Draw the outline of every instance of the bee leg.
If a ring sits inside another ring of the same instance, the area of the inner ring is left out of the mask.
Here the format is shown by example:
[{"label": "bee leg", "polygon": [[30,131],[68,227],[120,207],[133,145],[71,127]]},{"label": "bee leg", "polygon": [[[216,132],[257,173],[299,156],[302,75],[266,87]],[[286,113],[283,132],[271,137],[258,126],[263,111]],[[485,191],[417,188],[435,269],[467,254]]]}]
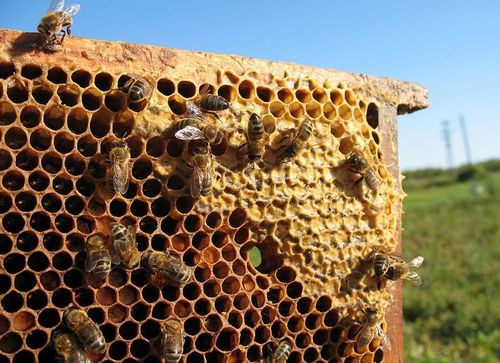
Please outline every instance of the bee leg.
[{"label": "bee leg", "polygon": [[360,177],[356,180],[354,181],[353,185],[356,186],[362,182],[364,178],[364,175],[360,175],[362,176]]}]

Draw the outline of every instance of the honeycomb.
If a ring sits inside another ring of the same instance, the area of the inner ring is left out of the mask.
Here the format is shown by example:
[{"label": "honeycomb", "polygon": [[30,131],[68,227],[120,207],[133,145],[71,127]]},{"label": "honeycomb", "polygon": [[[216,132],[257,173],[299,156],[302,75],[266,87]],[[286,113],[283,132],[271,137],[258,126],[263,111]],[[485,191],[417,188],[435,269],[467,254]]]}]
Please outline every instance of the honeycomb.
[{"label": "honeycomb", "polygon": [[[60,324],[64,310],[73,305],[82,308],[99,325],[108,345],[104,357],[91,357],[102,362],[159,362],[160,326],[165,319],[179,319],[185,332],[183,362],[255,362],[270,355],[282,339],[289,339],[293,348],[288,362],[395,362],[401,341],[390,325],[401,325],[399,290],[376,279],[370,267],[371,247],[398,249],[402,193],[398,174],[395,123],[396,115],[426,107],[427,92],[415,84],[276,62],[76,38],[67,39],[62,53],[50,55],[37,50],[38,35],[0,30],[0,306],[0,362],[53,362],[54,351],[50,344],[50,333]],[[86,237],[96,230],[106,235],[111,222],[137,226],[137,240],[139,251],[168,251],[194,270],[192,281],[184,285],[159,284],[143,266],[130,270],[115,265],[104,282],[91,281],[84,268]],[[190,197],[191,172],[184,162],[189,144],[168,135],[169,128],[183,116],[186,100],[193,100],[205,84],[232,104],[213,121],[225,130],[225,141],[210,148],[213,155],[213,194],[197,199]],[[355,347],[363,316],[353,308],[359,301],[376,302],[393,310],[398,317],[383,324],[397,349],[386,351],[377,337],[361,352]],[[107,189],[108,151],[112,142],[125,139],[131,151],[129,188],[124,195],[114,194]],[[246,161],[245,132],[250,113],[257,112],[264,122],[266,148],[262,160],[251,165]],[[359,148],[369,155],[381,181],[379,189],[372,191],[344,166],[348,154]],[[135,73],[156,81],[150,103],[128,105],[126,96],[119,88],[128,73]],[[278,149],[292,137],[304,119],[313,121],[314,132],[296,158],[283,163],[277,159]],[[254,267],[248,255],[258,248],[263,262]]]}]

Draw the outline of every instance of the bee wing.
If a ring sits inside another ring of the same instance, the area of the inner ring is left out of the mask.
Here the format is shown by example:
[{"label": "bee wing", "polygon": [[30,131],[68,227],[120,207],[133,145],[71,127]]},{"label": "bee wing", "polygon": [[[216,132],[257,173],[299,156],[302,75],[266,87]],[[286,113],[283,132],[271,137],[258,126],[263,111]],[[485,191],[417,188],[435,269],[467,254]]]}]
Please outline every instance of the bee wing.
[{"label": "bee wing", "polygon": [[409,266],[414,267],[420,267],[422,264],[424,260],[424,257],[420,256],[417,256],[408,263]]},{"label": "bee wing", "polygon": [[84,363],[90,363],[90,361],[87,356],[83,349],[78,346],[76,347],[75,348],[71,350],[69,355],[67,358],[66,362],[71,363],[77,363],[75,362]]},{"label": "bee wing", "polygon": [[193,117],[203,119],[203,113],[199,107],[193,102],[189,101],[186,101],[185,106],[186,104],[187,113]]},{"label": "bee wing", "polygon": [[52,0],[50,4],[47,12],[54,12],[63,10],[64,6],[65,0]]},{"label": "bee wing", "polygon": [[420,276],[415,272],[414,271],[410,271],[404,278],[406,280],[410,281],[414,286],[418,286],[422,284],[422,280]]},{"label": "bee wing", "polygon": [[180,130],[175,133],[175,137],[181,140],[193,140],[206,139],[206,137],[202,131],[196,127],[192,126],[187,126]]},{"label": "bee wing", "polygon": [[121,163],[116,161],[112,163],[113,180],[113,184],[115,191],[121,194],[125,194],[128,189],[129,183],[129,176],[128,163]]},{"label": "bee wing", "polygon": [[80,9],[80,5],[78,4],[73,4],[69,6],[65,8],[64,7],[63,13],[66,17],[70,18],[77,14],[78,13]]},{"label": "bee wing", "polygon": [[114,247],[114,242],[108,249],[111,261],[113,264],[117,265],[121,263],[121,261],[120,257]]},{"label": "bee wing", "polygon": [[191,196],[196,199],[200,196],[203,183],[203,174],[199,168],[195,166],[193,173],[191,183],[191,188],[190,193],[191,191]]},{"label": "bee wing", "polygon": [[84,264],[85,270],[86,272],[90,272],[96,267],[97,261],[97,259],[93,259],[92,256],[94,254],[88,253],[87,252],[85,257]]},{"label": "bee wing", "polygon": [[385,333],[381,327],[382,326],[377,325],[376,329],[377,333],[381,340],[382,345],[388,350],[392,350],[392,346],[389,338]]},{"label": "bee wing", "polygon": [[127,229],[133,242],[135,243],[136,239],[136,226],[132,225],[129,225]]}]

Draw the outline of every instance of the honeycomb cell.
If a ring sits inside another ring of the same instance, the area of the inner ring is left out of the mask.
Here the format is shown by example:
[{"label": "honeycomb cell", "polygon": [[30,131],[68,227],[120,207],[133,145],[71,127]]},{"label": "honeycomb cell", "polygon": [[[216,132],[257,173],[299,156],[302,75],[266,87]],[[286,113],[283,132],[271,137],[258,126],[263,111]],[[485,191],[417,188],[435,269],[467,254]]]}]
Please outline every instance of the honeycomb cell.
[{"label": "honeycomb cell", "polygon": [[[41,113],[38,108],[37,108],[33,106],[30,105],[26,106],[21,110],[20,117],[21,124],[26,128],[31,128],[35,127],[39,125],[41,121]],[[1,122],[0,120],[0,124],[2,124]],[[1,110],[1,105],[0,108]]]},{"label": "honeycomb cell", "polygon": [[55,193],[48,193],[43,196],[41,202],[42,208],[51,213],[54,213],[58,211],[62,208],[62,201],[59,196]]},{"label": "honeycomb cell", "polygon": [[283,299],[284,295],[284,291],[282,287],[277,285],[273,285],[275,286],[270,287],[267,293],[267,300],[271,302],[272,303],[277,303],[281,301]]},{"label": "honeycomb cell", "polygon": [[11,332],[9,332],[0,339],[0,351],[5,352],[3,353],[11,354],[17,352],[22,346],[22,340],[21,336],[17,333]]},{"label": "honeycomb cell", "polygon": [[14,150],[17,150],[21,148],[26,145],[27,141],[27,136],[25,132],[20,128],[16,127],[10,127],[5,134],[4,138],[6,145],[10,148]]},{"label": "honeycomb cell", "polygon": [[286,110],[284,105],[283,102],[279,101],[274,101],[270,104],[269,109],[272,115],[276,118],[280,118],[285,114]]},{"label": "honeycomb cell", "polygon": [[218,313],[222,315],[223,315],[229,311],[232,305],[229,297],[224,295],[223,295],[216,297],[215,304],[215,308]]},{"label": "honeycomb cell", "polygon": [[249,80],[244,80],[239,84],[238,88],[238,92],[240,96],[244,99],[250,99],[254,97],[255,93],[255,86],[253,82]]},{"label": "honeycomb cell", "polygon": [[88,71],[82,70],[77,70],[72,73],[71,77],[72,81],[79,85],[81,88],[85,88],[89,86],[92,80],[92,76]]},{"label": "honeycomb cell", "polygon": [[122,304],[126,305],[130,305],[136,302],[138,298],[139,293],[137,289],[131,286],[127,285],[119,290],[118,293],[118,299]]},{"label": "honeycomb cell", "polygon": [[60,323],[61,319],[59,313],[56,309],[50,308],[46,308],[48,309],[44,309],[39,313],[38,318],[38,323],[43,327],[48,328],[52,328],[56,326]]},{"label": "honeycomb cell", "polygon": [[54,221],[55,227],[56,225],[56,229],[63,233],[68,233],[75,228],[74,219],[70,216],[66,214],[60,214],[58,215],[57,215]]},{"label": "honeycomb cell", "polygon": [[7,294],[1,299],[0,304],[1,305],[3,310],[9,313],[13,313],[19,311],[22,307],[24,303],[24,300],[22,295],[15,291],[12,291]]},{"label": "honeycomb cell", "polygon": [[99,72],[101,73],[96,74],[94,79],[94,83],[97,88],[102,91],[107,91],[111,89],[113,85],[113,76],[108,73],[104,72]]},{"label": "honeycomb cell", "polygon": [[195,342],[195,346],[197,350],[202,352],[206,352],[212,348],[214,343],[213,340],[214,339],[212,334],[206,333],[201,333],[197,338]]},{"label": "honeycomb cell", "polygon": [[32,291],[27,295],[26,302],[27,307],[34,310],[38,310],[44,308],[47,304],[48,300],[47,295],[45,292],[40,289],[39,289]]},{"label": "honeycomb cell", "polygon": [[121,324],[118,331],[121,338],[125,340],[130,340],[136,337],[138,333],[138,327],[136,323],[132,322],[123,322],[125,323]]},{"label": "honeycomb cell", "polygon": [[[54,271],[49,271],[42,273],[40,276],[40,282],[44,290],[49,291],[55,290],[60,285],[61,281],[59,275]],[[47,260],[47,264],[48,266],[48,262]]]},{"label": "honeycomb cell", "polygon": [[0,102],[0,126],[4,126],[8,125],[12,123],[16,120],[17,114],[15,109],[10,103],[6,102]]},{"label": "honeycomb cell", "polygon": [[22,66],[21,71],[21,76],[27,79],[33,80],[42,76],[43,72],[42,68],[38,65],[34,64],[26,64]]},{"label": "honeycomb cell", "polygon": [[137,339],[139,340],[134,340],[131,345],[130,350],[131,353],[134,357],[139,359],[144,357],[149,354],[150,350],[150,343],[145,340],[141,339]]},{"label": "honeycomb cell", "polygon": [[75,141],[72,135],[68,133],[64,132],[57,133],[54,139],[54,146],[55,148],[59,153],[66,154],[70,152],[74,149],[75,143]]},{"label": "honeycomb cell", "polygon": [[258,86],[256,90],[256,93],[259,100],[265,103],[269,102],[274,98],[274,94],[272,90],[270,88],[262,86]]},{"label": "honeycomb cell", "polygon": [[189,240],[189,236],[187,235],[181,234],[177,234],[172,237],[171,242],[172,242],[172,246],[176,251],[181,252],[185,251],[189,246],[190,241]]},{"label": "honeycomb cell", "polygon": [[58,153],[51,151],[45,154],[44,154],[41,160],[41,165],[44,170],[48,173],[51,174],[55,174],[61,171],[63,162],[62,163],[62,159]]},{"label": "honeycomb cell", "polygon": [[112,112],[105,109],[101,109],[94,113],[91,118],[90,123],[90,130],[93,136],[97,138],[102,138],[108,135],[111,128],[111,123],[113,116]]},{"label": "honeycomb cell", "polygon": [[26,337],[26,345],[30,348],[34,350],[39,349],[46,345],[48,341],[48,335],[45,331],[37,329],[30,331]]},{"label": "honeycomb cell", "polygon": [[44,83],[41,83],[33,87],[32,94],[33,99],[39,104],[41,105],[45,105],[49,103],[49,102],[52,98],[53,94],[53,90],[52,89],[49,85]]},{"label": "honeycomb cell", "polygon": [[[194,311],[199,315],[203,316],[209,314],[212,308],[212,304],[211,304],[210,300],[202,298],[197,300],[194,306]],[[190,304],[188,304],[188,305],[190,309]],[[182,316],[177,315],[181,318]]]},{"label": "honeycomb cell", "polygon": [[[12,199],[8,194],[4,193],[0,193],[0,213],[5,213],[10,210],[10,209],[12,206]],[[16,198],[16,205],[19,208],[17,201],[17,195]],[[24,197],[19,199],[23,199],[24,201]]]},{"label": "honeycomb cell", "polygon": [[35,287],[36,283],[36,279],[34,274],[32,272],[28,271],[23,271],[15,276],[14,281],[14,286],[18,291],[22,292],[26,292],[31,290]]},{"label": "honeycomb cell", "polygon": [[56,131],[62,128],[64,124],[65,118],[66,116],[64,108],[56,105],[49,108],[44,112],[43,122],[50,130]]},{"label": "honeycomb cell", "polygon": [[67,124],[68,128],[72,133],[76,135],[80,135],[86,132],[88,128],[89,120],[87,113],[84,109],[80,108],[73,108],[69,113],[67,119]]},{"label": "honeycomb cell", "polygon": [[166,318],[172,314],[172,310],[169,304],[168,304],[164,302],[159,302],[153,307],[152,312],[152,316],[153,318],[161,320]]},{"label": "honeycomb cell", "polygon": [[[250,309],[245,312],[244,317],[245,325],[252,328],[256,326],[260,319],[259,320],[259,315],[257,311],[253,309]],[[257,336],[257,331],[256,334]]]},{"label": "honeycomb cell", "polygon": [[[176,302],[174,306],[174,313],[180,318],[184,318],[190,315],[192,311],[192,307],[190,302],[186,300],[181,300]],[[206,315],[205,309],[206,310],[207,309],[205,305],[205,304],[209,304],[209,302],[197,301],[194,307],[198,314],[202,315]],[[205,312],[205,314],[202,313]]]},{"label": "honeycomb cell", "polygon": [[9,151],[2,149],[0,149],[0,171],[3,171],[7,169],[11,166],[12,162],[12,157]]},{"label": "honeycomb cell", "polygon": [[126,357],[128,353],[128,345],[124,342],[119,340],[115,340],[115,341],[111,343],[108,350],[108,354],[110,358],[116,361],[120,361]]},{"label": "honeycomb cell", "polygon": [[31,171],[37,167],[39,163],[38,155],[35,151],[28,148],[24,150],[17,154],[16,159],[16,165],[21,169],[27,171]]},{"label": "honeycomb cell", "polygon": [[0,237],[0,254],[6,254],[12,250],[13,244],[12,240],[5,234],[1,234]]},{"label": "honeycomb cell", "polygon": [[236,99],[237,95],[237,92],[233,86],[229,85],[224,85],[220,86],[217,93],[220,96],[227,100],[228,102],[232,102]]},{"label": "honeycomb cell", "polygon": [[84,238],[81,234],[77,233],[72,233],[66,236],[66,246],[69,251],[74,252],[80,252],[83,248],[85,243]]},{"label": "honeycomb cell", "polygon": [[2,184],[5,188],[6,189],[10,191],[16,191],[22,189],[25,183],[25,178],[23,174],[17,171],[10,171],[3,175]]},{"label": "honeycomb cell", "polygon": [[15,103],[18,104],[22,103],[27,101],[29,96],[29,92],[26,84],[20,81],[16,81],[12,84],[10,84],[7,90],[7,95],[10,100]]},{"label": "honeycomb cell", "polygon": [[255,341],[258,343],[264,344],[265,343],[270,339],[271,335],[270,329],[266,326],[260,326],[255,329]]},{"label": "honeycomb cell", "polygon": [[20,214],[13,212],[7,214],[2,217],[2,224],[5,231],[12,233],[18,233],[24,228],[25,224],[25,222],[23,218]]},{"label": "honeycomb cell", "polygon": [[79,101],[80,94],[80,90],[77,85],[73,84],[69,84],[67,85],[63,85],[58,87],[57,92],[61,104],[67,106],[72,107],[77,105]]},{"label": "honeycomb cell", "polygon": [[159,92],[166,96],[168,96],[172,95],[175,91],[175,85],[172,81],[168,79],[163,78],[157,81],[157,88]]},{"label": "honeycomb cell", "polygon": [[259,346],[257,345],[253,345],[249,347],[247,351],[247,359],[252,362],[257,361],[261,356],[261,350]]},{"label": "honeycomb cell", "polygon": [[28,182],[29,186],[35,191],[42,191],[46,189],[48,187],[49,183],[49,179],[47,175],[43,172],[39,171],[34,171],[36,172],[31,173],[29,177]]},{"label": "honeycomb cell", "polygon": [[64,308],[70,305],[72,301],[73,294],[72,293],[69,289],[64,288],[60,288],[55,291],[54,292],[52,296],[52,304],[57,307],[60,308]]},{"label": "honeycomb cell", "polygon": [[98,110],[101,106],[103,102],[101,93],[98,89],[90,87],[82,95],[82,103],[85,109],[89,111],[94,111]]},{"label": "honeycomb cell", "polygon": [[4,258],[3,262],[3,266],[6,272],[13,274],[17,273],[23,270],[26,265],[26,261],[25,256],[19,253],[11,253]]}]

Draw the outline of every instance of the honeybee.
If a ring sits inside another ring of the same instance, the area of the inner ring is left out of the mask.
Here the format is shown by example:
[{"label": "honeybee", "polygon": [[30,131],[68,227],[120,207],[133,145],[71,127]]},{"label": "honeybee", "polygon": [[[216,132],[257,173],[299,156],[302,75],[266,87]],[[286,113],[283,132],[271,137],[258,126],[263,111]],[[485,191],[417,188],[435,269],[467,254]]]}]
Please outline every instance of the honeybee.
[{"label": "honeybee", "polygon": [[72,18],[80,9],[80,4],[73,4],[67,7],[64,6],[64,0],[52,0],[46,13],[42,18],[37,29],[41,34],[43,38],[42,47],[49,51],[56,51],[60,50],[63,41],[66,34],[71,35]]},{"label": "honeybee", "polygon": [[205,196],[209,195],[212,191],[212,169],[211,165],[212,159],[210,154],[206,145],[196,145],[193,149],[192,153],[193,161],[193,171],[191,181],[190,192],[191,196],[196,199],[200,197],[200,195]]},{"label": "honeybee", "polygon": [[261,158],[264,151],[264,145],[263,141],[264,131],[262,120],[259,115],[254,113],[250,116],[247,128],[248,150],[248,157],[250,161],[254,161]]},{"label": "honeybee", "polygon": [[129,184],[129,164],[131,155],[129,147],[125,141],[117,141],[112,144],[109,153],[109,157],[111,164],[111,174],[108,180],[108,186],[110,190],[116,193],[125,194],[127,191]]},{"label": "honeybee", "polygon": [[100,233],[94,233],[88,236],[86,246],[86,255],[84,264],[86,272],[92,272],[92,275],[96,277],[99,280],[104,280],[108,274],[111,269],[112,262],[116,262],[116,260],[113,261],[106,244],[106,240]]},{"label": "honeybee", "polygon": [[167,320],[161,327],[162,336],[161,343],[162,347],[161,358],[167,363],[175,363],[179,362],[182,357],[184,341],[184,336],[182,324],[176,320]]},{"label": "honeybee", "polygon": [[83,345],[86,348],[98,354],[103,354],[106,349],[105,339],[101,331],[96,323],[90,319],[84,311],[70,306],[63,314],[63,320],[65,324],[77,337]]},{"label": "honeybee", "polygon": [[380,325],[380,322],[383,318],[381,314],[378,309],[372,306],[370,306],[365,309],[361,308],[364,315],[364,322],[358,337],[358,340],[356,344],[356,348],[358,351],[369,344],[377,334],[380,337],[382,345],[384,345],[389,351],[391,348],[391,344],[389,339],[385,333]]},{"label": "honeybee", "polygon": [[200,90],[199,95],[195,99],[194,104],[198,106],[205,111],[220,111],[228,109],[230,106],[229,102],[224,98],[217,95],[209,94],[210,88],[209,84],[205,84]]},{"label": "honeybee", "polygon": [[180,284],[185,284],[191,280],[192,276],[192,272],[190,268],[181,262],[179,258],[171,255],[167,252],[163,253],[158,251],[153,251],[146,254],[143,258],[144,265],[154,274],[161,274],[170,280],[171,280]]},{"label": "honeybee", "polygon": [[374,270],[376,275],[380,277],[383,276],[390,280],[396,281],[394,280],[402,279],[410,281],[413,285],[417,286],[422,284],[421,278],[415,271],[410,271],[410,267],[420,267],[425,259],[421,256],[417,256],[408,263],[394,256],[390,256],[382,253],[377,253],[374,258]]},{"label": "honeybee", "polygon": [[362,152],[358,150],[354,150],[349,156],[347,160],[347,164],[350,171],[361,176],[354,182],[354,186],[358,185],[358,184],[364,180],[366,184],[372,191],[376,192],[381,182],[377,170],[373,164],[368,158],[364,156]]},{"label": "honeybee", "polygon": [[91,363],[91,362],[84,352],[83,348],[77,338],[71,333],[65,329],[60,328],[53,332],[52,339],[52,343],[58,357],[61,362],[66,363]]},{"label": "honeybee", "polygon": [[121,224],[117,223],[110,223],[110,233],[112,237],[113,245],[114,250],[122,264],[127,268],[133,268],[140,262],[141,256],[141,252],[138,250],[136,242],[135,229],[133,226],[126,227]]},{"label": "honeybee", "polygon": [[292,349],[290,344],[288,340],[284,340],[280,341],[274,353],[265,360],[266,363],[285,363],[289,357]]},{"label": "honeybee", "polygon": [[129,78],[123,85],[121,88],[127,94],[129,103],[134,104],[139,103],[144,101],[148,102],[152,95],[154,86],[150,82],[144,78],[138,75],[134,74],[126,74]]},{"label": "honeybee", "polygon": [[222,142],[224,138],[224,134],[222,130],[216,126],[211,124],[207,123],[205,119],[189,117],[181,120],[177,122],[173,125],[173,132],[175,132],[175,137],[181,140],[203,140],[211,144],[218,144]]},{"label": "honeybee", "polygon": [[311,120],[308,119],[303,121],[299,127],[297,132],[295,136],[290,144],[283,148],[279,156],[279,160],[283,161],[285,160],[289,160],[297,156],[297,155],[303,148],[305,144],[310,137],[312,133],[313,129],[313,124]]}]

